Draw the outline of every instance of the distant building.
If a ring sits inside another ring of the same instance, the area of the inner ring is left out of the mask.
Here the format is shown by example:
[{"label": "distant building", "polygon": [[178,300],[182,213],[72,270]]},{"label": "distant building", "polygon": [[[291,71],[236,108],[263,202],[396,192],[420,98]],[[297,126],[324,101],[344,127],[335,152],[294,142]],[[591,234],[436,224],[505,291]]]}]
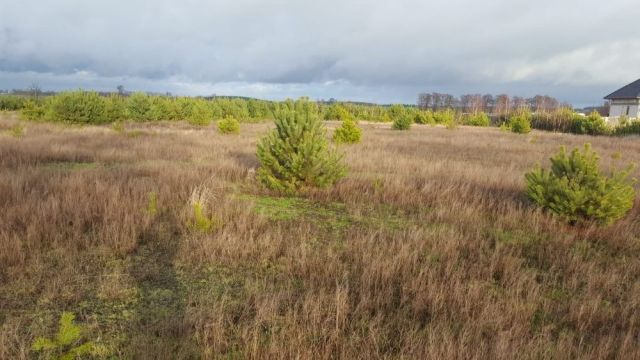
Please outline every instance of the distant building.
[{"label": "distant building", "polygon": [[636,80],[636,81],[627,85],[605,97],[610,103],[609,118],[618,118],[621,116],[627,116],[630,118],[640,118],[640,80]]}]

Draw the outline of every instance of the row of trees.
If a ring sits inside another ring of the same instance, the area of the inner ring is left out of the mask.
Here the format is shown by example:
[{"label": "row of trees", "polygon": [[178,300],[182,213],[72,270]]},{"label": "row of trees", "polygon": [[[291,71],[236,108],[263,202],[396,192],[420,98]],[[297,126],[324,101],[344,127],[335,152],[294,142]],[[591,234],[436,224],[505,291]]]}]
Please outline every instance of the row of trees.
[{"label": "row of trees", "polygon": [[505,94],[495,96],[490,94],[466,94],[459,97],[449,94],[434,92],[432,93],[423,93],[419,94],[417,104],[419,108],[425,110],[427,109],[436,110],[448,108],[468,113],[482,112],[501,115],[508,114],[521,109],[528,109],[535,112],[547,112],[555,110],[562,107],[570,108],[571,106],[547,95],[537,95],[531,98],[525,98],[516,96],[512,97]]}]

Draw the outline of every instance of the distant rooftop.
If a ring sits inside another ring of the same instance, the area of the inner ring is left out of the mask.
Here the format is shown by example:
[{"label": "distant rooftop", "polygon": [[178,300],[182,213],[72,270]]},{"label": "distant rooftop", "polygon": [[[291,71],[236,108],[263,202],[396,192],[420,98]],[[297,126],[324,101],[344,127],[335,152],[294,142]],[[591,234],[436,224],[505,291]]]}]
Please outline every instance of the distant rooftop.
[{"label": "distant rooftop", "polygon": [[609,100],[632,99],[636,99],[640,98],[640,79],[627,85],[612,93],[605,97],[605,99]]}]

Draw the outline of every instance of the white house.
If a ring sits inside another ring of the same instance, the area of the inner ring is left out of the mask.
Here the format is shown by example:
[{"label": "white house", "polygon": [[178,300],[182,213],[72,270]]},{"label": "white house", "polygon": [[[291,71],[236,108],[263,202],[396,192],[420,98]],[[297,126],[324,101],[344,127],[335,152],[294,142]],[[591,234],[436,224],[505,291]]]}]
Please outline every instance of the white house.
[{"label": "white house", "polygon": [[605,97],[606,100],[609,100],[610,106],[609,119],[616,119],[623,115],[632,118],[640,118],[640,80],[636,80],[636,81],[627,85]]}]

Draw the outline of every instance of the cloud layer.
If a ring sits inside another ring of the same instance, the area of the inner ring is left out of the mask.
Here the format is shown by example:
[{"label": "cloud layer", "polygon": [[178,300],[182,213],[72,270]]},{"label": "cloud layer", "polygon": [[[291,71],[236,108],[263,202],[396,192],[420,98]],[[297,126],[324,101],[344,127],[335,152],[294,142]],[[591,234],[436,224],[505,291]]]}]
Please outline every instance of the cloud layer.
[{"label": "cloud layer", "polygon": [[546,93],[577,104],[597,103],[609,92],[640,77],[640,29],[636,24],[640,16],[640,7],[632,0],[612,0],[606,4],[592,0],[491,1],[455,0],[444,2],[411,0],[385,1],[238,0],[128,1],[93,2],[76,0],[65,0],[53,2],[0,0],[0,88],[24,87],[35,81],[43,88],[78,88],[114,89],[117,84],[133,89],[191,94],[226,94],[276,98],[305,95],[384,102],[414,102],[418,92],[427,91],[510,93],[524,95]]}]

